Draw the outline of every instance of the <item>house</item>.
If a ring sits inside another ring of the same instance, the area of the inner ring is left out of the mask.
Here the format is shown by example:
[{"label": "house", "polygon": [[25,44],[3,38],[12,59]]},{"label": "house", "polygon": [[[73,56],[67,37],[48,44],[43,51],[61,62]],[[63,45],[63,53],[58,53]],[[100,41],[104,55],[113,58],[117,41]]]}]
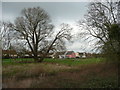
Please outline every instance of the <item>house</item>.
[{"label": "house", "polygon": [[78,53],[80,52],[75,53],[74,51],[65,51],[61,52],[56,52],[50,55],[50,57],[55,58],[61,58],[59,59],[66,58],[86,58],[86,53]]},{"label": "house", "polygon": [[80,53],[78,52],[75,53],[76,57],[76,58],[80,58]]},{"label": "house", "polygon": [[52,58],[64,58],[65,56],[64,55],[66,51],[62,51],[64,52],[56,52],[52,54]]},{"label": "house", "polygon": [[91,53],[86,53],[86,57],[88,58],[92,58],[93,56],[93,54]]},{"label": "house", "polygon": [[83,52],[79,53],[81,52],[76,52],[75,54],[77,59],[78,58],[86,58],[87,56],[88,55],[84,52]]},{"label": "house", "polygon": [[56,52],[50,55],[49,56],[53,58],[61,58],[59,59],[66,58],[76,58],[76,56],[74,52],[75,51],[65,51],[61,52]]},{"label": "house", "polygon": [[74,51],[66,51],[64,55],[64,58],[76,58],[76,55]]},{"label": "house", "polygon": [[2,58],[13,58],[18,57],[18,53],[14,50],[2,50]]},{"label": "house", "polygon": [[87,57],[85,52],[81,53],[79,53],[81,59],[82,58],[86,58]]},{"label": "house", "polygon": [[[53,58],[54,57],[54,53],[48,53],[46,57],[49,58]],[[40,54],[40,56],[41,56],[41,55]]]}]

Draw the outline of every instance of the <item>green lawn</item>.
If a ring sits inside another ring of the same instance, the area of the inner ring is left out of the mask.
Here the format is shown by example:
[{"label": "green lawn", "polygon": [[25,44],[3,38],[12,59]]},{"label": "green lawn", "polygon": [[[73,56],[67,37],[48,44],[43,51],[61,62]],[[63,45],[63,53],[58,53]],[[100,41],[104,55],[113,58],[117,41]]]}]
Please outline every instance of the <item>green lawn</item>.
[{"label": "green lawn", "polygon": [[17,58],[13,59],[2,59],[3,63],[8,63],[16,61],[33,61],[33,59],[31,58]]},{"label": "green lawn", "polygon": [[17,63],[20,61],[35,61],[31,58],[17,58],[15,59],[2,59],[2,65],[12,65],[10,64],[15,65],[28,64],[26,63]]},{"label": "green lawn", "polygon": [[[73,59],[57,59],[47,58],[45,59],[44,59],[43,63],[55,63],[67,65],[75,65],[88,64],[96,63],[103,62],[106,60],[102,58],[95,58],[81,59],[75,59],[77,58]],[[27,64],[25,63],[15,63],[18,61],[35,61],[31,58],[19,58],[15,59],[4,59],[2,60],[3,64],[3,65],[14,64]]]}]

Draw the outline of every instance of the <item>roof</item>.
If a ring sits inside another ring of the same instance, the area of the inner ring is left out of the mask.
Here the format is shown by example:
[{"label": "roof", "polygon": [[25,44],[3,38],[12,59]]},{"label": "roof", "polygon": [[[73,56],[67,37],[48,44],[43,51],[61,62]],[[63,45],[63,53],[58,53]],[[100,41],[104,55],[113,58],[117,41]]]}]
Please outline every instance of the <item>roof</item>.
[{"label": "roof", "polygon": [[54,54],[60,55],[64,55],[65,53],[65,51],[61,52],[57,52]]},{"label": "roof", "polygon": [[5,54],[16,54],[18,53],[14,50],[2,50],[2,53]]},{"label": "roof", "polygon": [[75,52],[73,51],[68,51],[67,50],[66,55],[70,55]]}]

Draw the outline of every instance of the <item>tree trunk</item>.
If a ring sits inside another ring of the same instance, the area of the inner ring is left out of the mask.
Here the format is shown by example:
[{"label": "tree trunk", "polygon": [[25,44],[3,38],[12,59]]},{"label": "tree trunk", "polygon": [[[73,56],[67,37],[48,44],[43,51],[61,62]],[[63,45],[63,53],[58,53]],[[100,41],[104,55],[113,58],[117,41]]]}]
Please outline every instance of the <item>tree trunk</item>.
[{"label": "tree trunk", "polygon": [[45,59],[43,57],[39,58],[37,57],[39,56],[34,56],[34,61],[38,63],[40,63]]},{"label": "tree trunk", "polygon": [[39,58],[38,62],[43,62],[44,58],[45,57],[40,57],[42,58]]}]

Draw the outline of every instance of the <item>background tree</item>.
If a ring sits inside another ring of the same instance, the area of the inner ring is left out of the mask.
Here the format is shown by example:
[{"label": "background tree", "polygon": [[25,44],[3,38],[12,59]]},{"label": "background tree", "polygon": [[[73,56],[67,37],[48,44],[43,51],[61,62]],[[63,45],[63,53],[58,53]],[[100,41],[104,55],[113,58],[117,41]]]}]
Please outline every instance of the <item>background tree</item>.
[{"label": "background tree", "polygon": [[[18,32],[20,37],[19,39],[24,40],[25,40],[31,51],[33,55],[34,60],[38,62],[44,61],[43,60],[46,56],[49,51],[53,49],[53,46],[55,46],[55,43],[62,42],[63,37],[64,38],[68,39],[70,38],[69,31],[72,30],[68,28],[68,25],[63,24],[64,28],[61,29],[60,32],[58,32],[52,40],[48,40],[52,37],[53,34],[54,36],[53,25],[49,22],[51,22],[49,15],[41,8],[39,7],[35,8],[36,7],[32,8],[24,9],[22,11],[22,15],[21,17],[17,17],[14,24],[11,24],[11,27]],[[38,58],[38,54],[41,54],[41,58]]]},{"label": "background tree", "polygon": [[10,36],[11,32],[9,28],[9,24],[5,22],[0,22],[0,26],[1,24],[0,29],[0,36],[1,46],[3,50],[8,50],[10,48],[11,44],[11,42],[10,42],[12,38]]},{"label": "background tree", "polygon": [[[88,12],[85,16],[85,20],[81,23],[80,21],[79,23],[81,27],[82,24],[85,30],[86,28],[86,34],[90,34],[87,36],[91,37],[91,36],[95,38],[93,39],[97,39],[97,42],[96,43],[98,47],[97,48],[103,52],[104,50],[104,54],[108,57],[112,55],[109,53],[108,52],[114,53],[113,56],[112,57],[117,56],[115,55],[114,54],[116,54],[119,46],[117,46],[119,45],[114,43],[116,42],[117,44],[117,42],[113,40],[115,39],[113,37],[109,37],[111,36],[110,34],[114,35],[116,36],[113,31],[118,32],[120,30],[117,29],[113,29],[115,28],[114,25],[117,25],[117,14],[118,2],[114,2],[109,1],[105,2],[96,2],[90,3],[89,7],[88,8]],[[117,31],[115,30],[119,30],[118,31]]]},{"label": "background tree", "polygon": [[107,56],[108,60],[113,59],[115,63],[116,61],[118,63],[119,58],[120,60],[120,28],[118,24],[112,24],[111,28],[109,30],[109,35],[108,33],[109,37],[108,35],[109,38],[108,42],[107,40],[102,49],[102,51],[106,56]]},{"label": "background tree", "polygon": [[[12,45],[14,45],[14,43],[13,43],[15,40],[15,35],[13,34],[15,34],[13,30],[10,29],[10,27],[9,22],[0,22],[1,23],[0,26],[1,24],[0,29],[0,41],[1,45],[0,43],[1,47],[0,45],[2,51],[3,50],[8,50],[6,51],[10,53],[6,53],[8,54],[4,57],[9,58],[10,58],[11,53],[10,52],[12,49],[13,51]],[[4,53],[3,52],[3,54],[4,54]]]}]

